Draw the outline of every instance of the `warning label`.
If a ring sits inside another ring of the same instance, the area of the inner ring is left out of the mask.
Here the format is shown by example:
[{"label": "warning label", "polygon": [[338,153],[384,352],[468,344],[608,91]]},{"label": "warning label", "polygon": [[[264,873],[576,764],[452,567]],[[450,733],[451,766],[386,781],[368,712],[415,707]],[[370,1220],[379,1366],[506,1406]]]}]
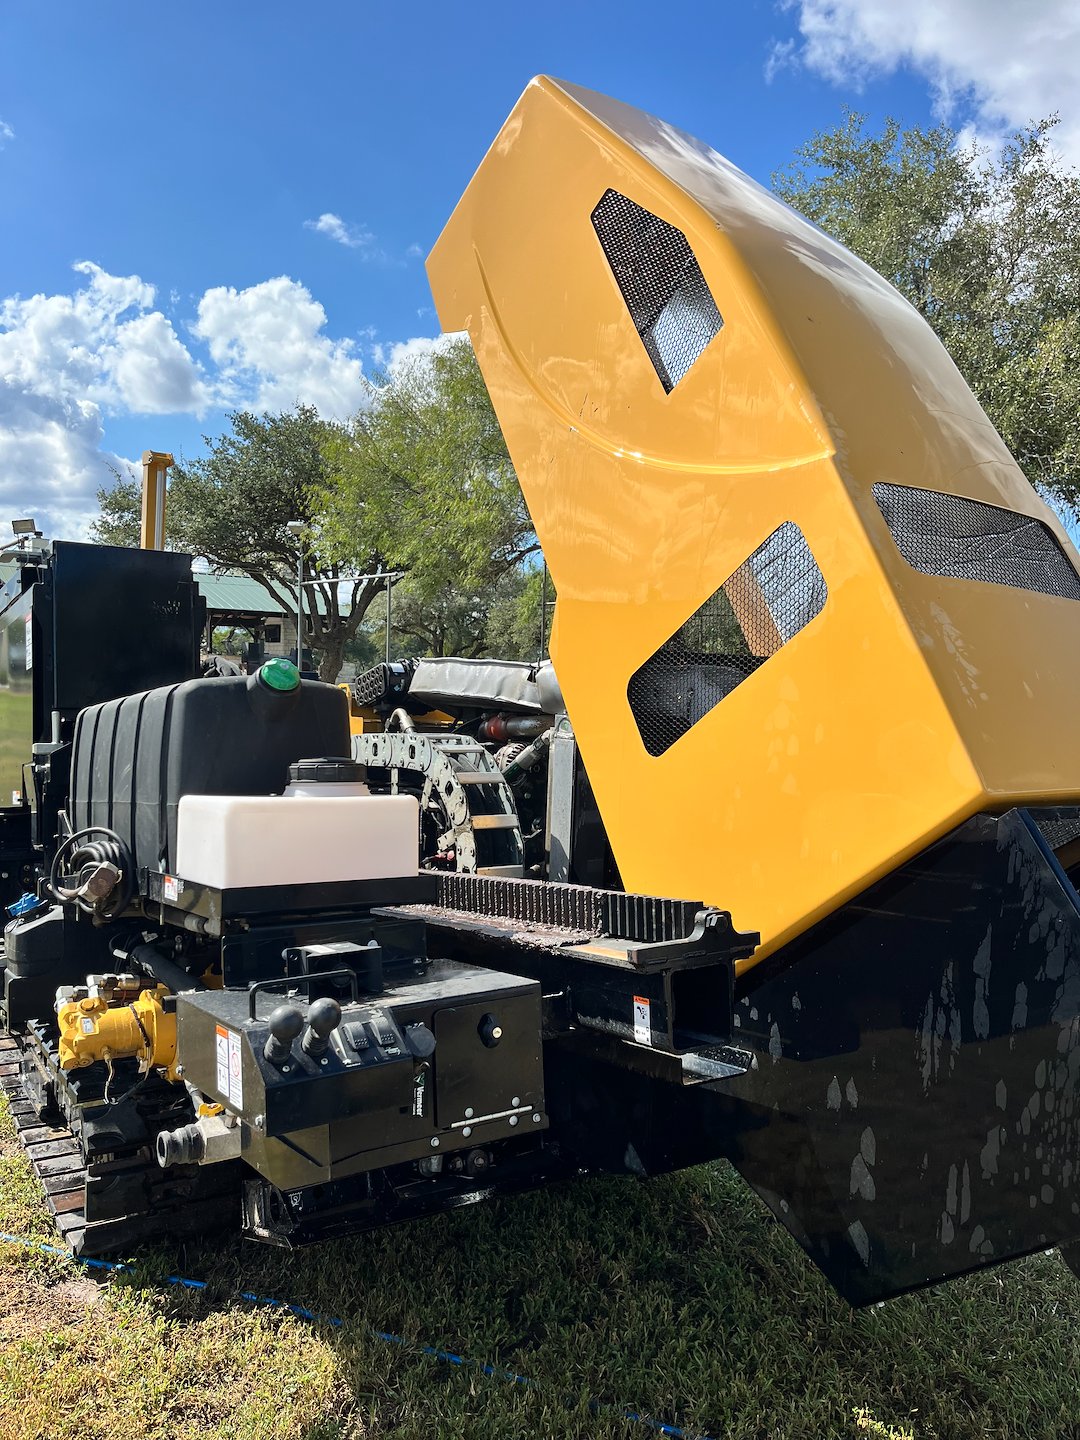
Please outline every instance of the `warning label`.
[{"label": "warning label", "polygon": [[241,1038],[238,1034],[218,1024],[215,1028],[216,1038],[216,1087],[220,1095],[231,1105],[241,1109],[243,1103]]},{"label": "warning label", "polygon": [[633,1019],[634,1039],[637,1044],[651,1045],[652,1041],[651,1018],[651,1002],[647,997],[633,996]]}]

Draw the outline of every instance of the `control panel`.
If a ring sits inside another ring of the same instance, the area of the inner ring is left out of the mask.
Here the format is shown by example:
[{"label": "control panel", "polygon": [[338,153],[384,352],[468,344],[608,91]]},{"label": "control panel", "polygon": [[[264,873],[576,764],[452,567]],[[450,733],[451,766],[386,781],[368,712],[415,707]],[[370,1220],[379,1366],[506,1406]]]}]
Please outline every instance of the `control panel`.
[{"label": "control panel", "polygon": [[346,994],[347,983],[331,995],[333,976],[317,974],[240,991],[189,991],[177,997],[178,1040],[188,1082],[242,1120],[245,1158],[276,1183],[298,1181],[303,1157],[325,1178],[362,1169],[537,1133],[546,1128],[541,1050],[541,992],[537,981],[452,962],[430,962],[424,972],[388,986],[378,995]]}]

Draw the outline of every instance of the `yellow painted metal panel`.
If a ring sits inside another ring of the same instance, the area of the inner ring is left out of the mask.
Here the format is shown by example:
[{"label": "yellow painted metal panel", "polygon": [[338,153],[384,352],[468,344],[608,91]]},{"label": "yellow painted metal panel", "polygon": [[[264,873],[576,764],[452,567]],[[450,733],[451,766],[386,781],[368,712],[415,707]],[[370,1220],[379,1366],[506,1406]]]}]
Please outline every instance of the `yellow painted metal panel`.
[{"label": "yellow painted metal panel", "polygon": [[[1080,757],[1070,733],[1080,697],[1080,603],[1012,588],[917,573],[902,557],[871,493],[877,481],[948,492],[1023,512],[1047,523],[1076,562],[1063,530],[1027,483],[929,327],[887,283],[696,139],[608,98],[541,77],[525,90],[428,259],[431,282],[444,328],[469,330],[558,592],[551,654],[626,887],[716,902],[764,938],[755,962],[978,809],[1026,800],[1080,798]],[[661,755],[647,753],[626,695],[630,678],[781,524],[799,526],[828,588],[823,609]],[[649,358],[590,217],[609,189],[627,197],[686,236],[724,323],[669,394]]]}]

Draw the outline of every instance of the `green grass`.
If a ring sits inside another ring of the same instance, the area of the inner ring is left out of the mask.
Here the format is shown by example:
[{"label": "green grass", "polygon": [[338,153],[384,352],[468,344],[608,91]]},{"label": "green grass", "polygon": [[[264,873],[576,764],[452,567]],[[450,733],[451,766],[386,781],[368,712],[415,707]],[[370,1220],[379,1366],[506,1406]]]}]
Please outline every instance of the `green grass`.
[{"label": "green grass", "polygon": [[[75,1440],[218,1436],[236,1440],[315,1440],[546,1437],[645,1437],[649,1430],[618,1418],[621,1404],[726,1440],[967,1437],[1040,1440],[1080,1434],[1080,1286],[1056,1255],[1040,1256],[867,1311],[853,1312],[832,1294],[782,1228],[727,1168],[718,1164],[649,1183],[604,1179],[479,1206],[405,1227],[290,1254],[229,1240],[143,1253],[135,1274],[98,1284],[73,1265],[0,1247],[0,1438]],[[10,1139],[0,1145],[0,1229],[44,1236],[49,1230],[32,1178]],[[528,1390],[421,1356],[425,1343],[515,1370],[538,1382]],[[345,1319],[340,1331],[237,1302],[240,1288],[289,1300]],[[159,1284],[169,1269],[212,1282],[212,1291],[194,1294]],[[408,1349],[374,1339],[372,1328],[400,1333]],[[592,1413],[590,1396],[614,1408]]]},{"label": "green grass", "polygon": [[7,805],[11,803],[12,792],[23,790],[23,763],[28,757],[33,736],[32,725],[32,695],[29,691],[22,693],[0,686],[0,803]]}]

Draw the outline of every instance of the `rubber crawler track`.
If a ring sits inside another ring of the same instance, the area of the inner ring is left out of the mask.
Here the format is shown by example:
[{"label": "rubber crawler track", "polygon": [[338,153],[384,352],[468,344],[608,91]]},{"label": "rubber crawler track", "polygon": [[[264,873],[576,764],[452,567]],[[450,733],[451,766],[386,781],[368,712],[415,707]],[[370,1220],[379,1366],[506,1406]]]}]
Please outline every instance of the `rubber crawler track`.
[{"label": "rubber crawler track", "polygon": [[211,1167],[176,1167],[164,1173],[156,1162],[152,1145],[103,1156],[87,1164],[79,1138],[67,1127],[44,1123],[23,1085],[23,1049],[18,1039],[0,1032],[0,1086],[6,1096],[18,1138],[45,1195],[59,1234],[75,1256],[92,1256],[127,1253],[145,1241],[205,1235],[238,1225],[240,1213],[239,1169],[230,1162]]},{"label": "rubber crawler track", "polygon": [[86,1225],[86,1168],[79,1143],[68,1128],[44,1125],[22,1088],[21,1049],[15,1038],[0,1035],[0,1086],[5,1094],[19,1141],[42,1187],[60,1235],[75,1254],[83,1253]]}]

